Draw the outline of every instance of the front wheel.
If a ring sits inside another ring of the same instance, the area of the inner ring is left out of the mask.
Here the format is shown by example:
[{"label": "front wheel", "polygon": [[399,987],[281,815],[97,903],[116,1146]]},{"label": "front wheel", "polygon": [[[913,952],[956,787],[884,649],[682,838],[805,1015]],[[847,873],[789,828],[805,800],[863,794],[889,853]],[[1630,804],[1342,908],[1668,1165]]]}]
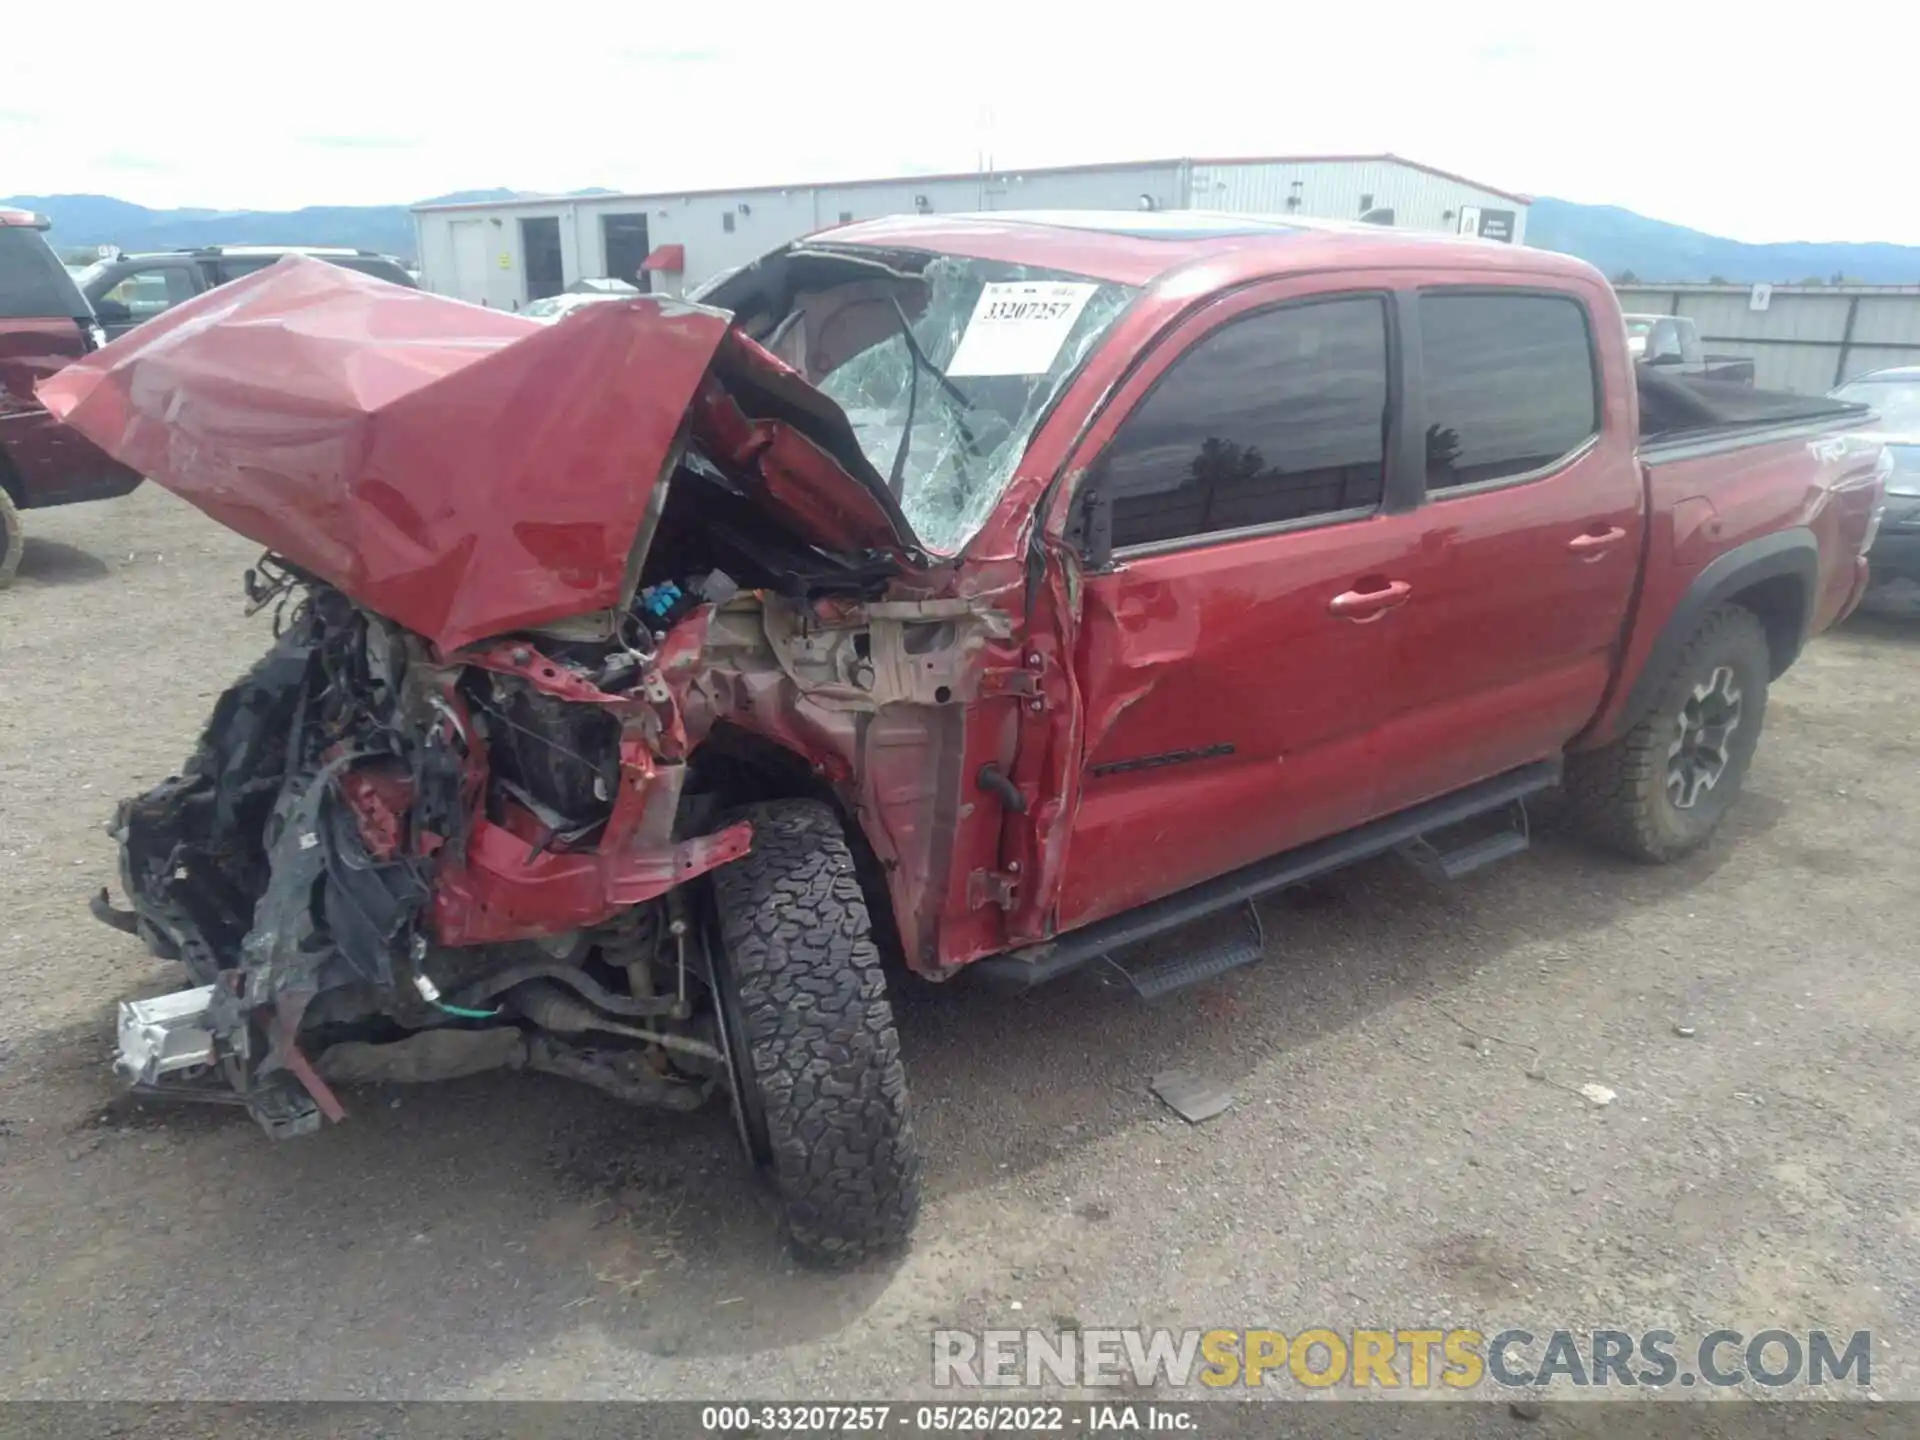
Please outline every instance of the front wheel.
[{"label": "front wheel", "polygon": [[813,1264],[842,1265],[905,1242],[918,1211],[921,1166],[909,1120],[907,1090],[899,1042],[869,913],[837,814],[815,801],[763,803],[738,814],[754,826],[751,852],[712,873],[716,939],[713,961],[737,1119],[750,1156],[772,1180],[795,1254]]},{"label": "front wheel", "polygon": [[1738,605],[1725,605],[1710,612],[1682,652],[1649,714],[1613,744],[1567,757],[1565,786],[1575,820],[1594,841],[1644,863],[1663,863],[1684,856],[1708,840],[1737,796],[1757,745],[1766,706],[1771,657],[1765,632],[1754,613]]}]

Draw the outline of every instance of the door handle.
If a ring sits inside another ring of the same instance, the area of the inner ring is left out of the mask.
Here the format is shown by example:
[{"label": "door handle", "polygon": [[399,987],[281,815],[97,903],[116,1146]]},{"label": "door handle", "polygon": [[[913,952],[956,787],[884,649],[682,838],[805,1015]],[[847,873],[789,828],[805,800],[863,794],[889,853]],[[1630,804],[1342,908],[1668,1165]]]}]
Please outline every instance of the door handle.
[{"label": "door handle", "polygon": [[1599,558],[1605,551],[1626,538],[1626,532],[1623,528],[1615,526],[1598,533],[1588,532],[1576,536],[1567,542],[1567,549],[1577,555],[1587,558]]},{"label": "door handle", "polygon": [[1366,623],[1379,619],[1388,611],[1404,602],[1411,593],[1411,586],[1406,582],[1397,580],[1386,583],[1380,588],[1365,591],[1351,590],[1335,596],[1328,604],[1329,613],[1357,623]]}]

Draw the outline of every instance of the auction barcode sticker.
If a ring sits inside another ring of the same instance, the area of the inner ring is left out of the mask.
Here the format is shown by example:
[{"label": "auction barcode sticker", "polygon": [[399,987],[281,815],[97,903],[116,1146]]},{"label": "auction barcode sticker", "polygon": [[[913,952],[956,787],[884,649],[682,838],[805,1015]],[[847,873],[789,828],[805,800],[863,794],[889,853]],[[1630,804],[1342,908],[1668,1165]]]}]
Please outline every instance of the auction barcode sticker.
[{"label": "auction barcode sticker", "polygon": [[985,284],[946,374],[950,376],[1001,376],[1046,374],[1097,285],[1078,282],[1005,282]]}]

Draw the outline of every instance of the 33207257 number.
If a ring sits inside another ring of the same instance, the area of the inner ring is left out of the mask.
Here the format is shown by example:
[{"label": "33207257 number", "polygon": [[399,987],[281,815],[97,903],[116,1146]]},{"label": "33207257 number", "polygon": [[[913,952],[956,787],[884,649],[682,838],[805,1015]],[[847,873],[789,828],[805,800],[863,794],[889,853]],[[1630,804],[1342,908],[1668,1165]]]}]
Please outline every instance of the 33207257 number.
[{"label": "33207257 number", "polygon": [[797,1405],[719,1405],[702,1407],[701,1429],[712,1432],[797,1432],[811,1434],[825,1432],[858,1432],[882,1430],[887,1426],[893,1407],[888,1405],[801,1404]]}]

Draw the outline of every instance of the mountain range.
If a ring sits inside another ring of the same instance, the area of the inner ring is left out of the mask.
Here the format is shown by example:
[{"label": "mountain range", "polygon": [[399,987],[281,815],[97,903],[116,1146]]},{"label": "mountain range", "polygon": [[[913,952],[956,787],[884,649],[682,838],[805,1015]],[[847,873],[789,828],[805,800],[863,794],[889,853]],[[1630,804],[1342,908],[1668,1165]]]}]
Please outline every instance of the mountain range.
[{"label": "mountain range", "polygon": [[1757,244],[1737,241],[1649,218],[1619,207],[1588,205],[1543,196],[1535,201],[1527,217],[1525,239],[1529,245],[1577,255],[1616,279],[1627,277],[1649,282],[1722,280],[1737,283],[1831,282],[1838,276],[1856,284],[1920,284],[1920,247],[1877,242],[1792,242]]},{"label": "mountain range", "polygon": [[[199,208],[156,210],[108,196],[76,195],[24,195],[0,199],[0,206],[26,209],[46,215],[52,223],[48,239],[65,256],[72,259],[105,243],[130,252],[193,247],[214,244],[287,244],[358,247],[412,259],[416,241],[408,206],[318,206],[289,211],[222,210]],[[461,203],[519,198],[533,192],[495,188],[451,192],[419,203]]]},{"label": "mountain range", "polygon": [[[1920,247],[1870,242],[1744,243],[1646,217],[1624,209],[1540,197],[1529,211],[1525,235],[1528,244],[1580,256],[1616,279],[1795,283],[1800,281],[1920,284]],[[407,206],[321,206],[283,212],[198,209],[155,210],[110,197],[93,195],[26,195],[0,198],[0,206],[32,209],[51,218],[53,245],[72,258],[107,243],[132,252],[213,244],[294,244],[356,246],[413,259],[414,230]],[[453,192],[418,203],[456,203],[521,198],[538,193],[496,188]],[[595,188],[570,192],[573,196],[614,193]]]}]

